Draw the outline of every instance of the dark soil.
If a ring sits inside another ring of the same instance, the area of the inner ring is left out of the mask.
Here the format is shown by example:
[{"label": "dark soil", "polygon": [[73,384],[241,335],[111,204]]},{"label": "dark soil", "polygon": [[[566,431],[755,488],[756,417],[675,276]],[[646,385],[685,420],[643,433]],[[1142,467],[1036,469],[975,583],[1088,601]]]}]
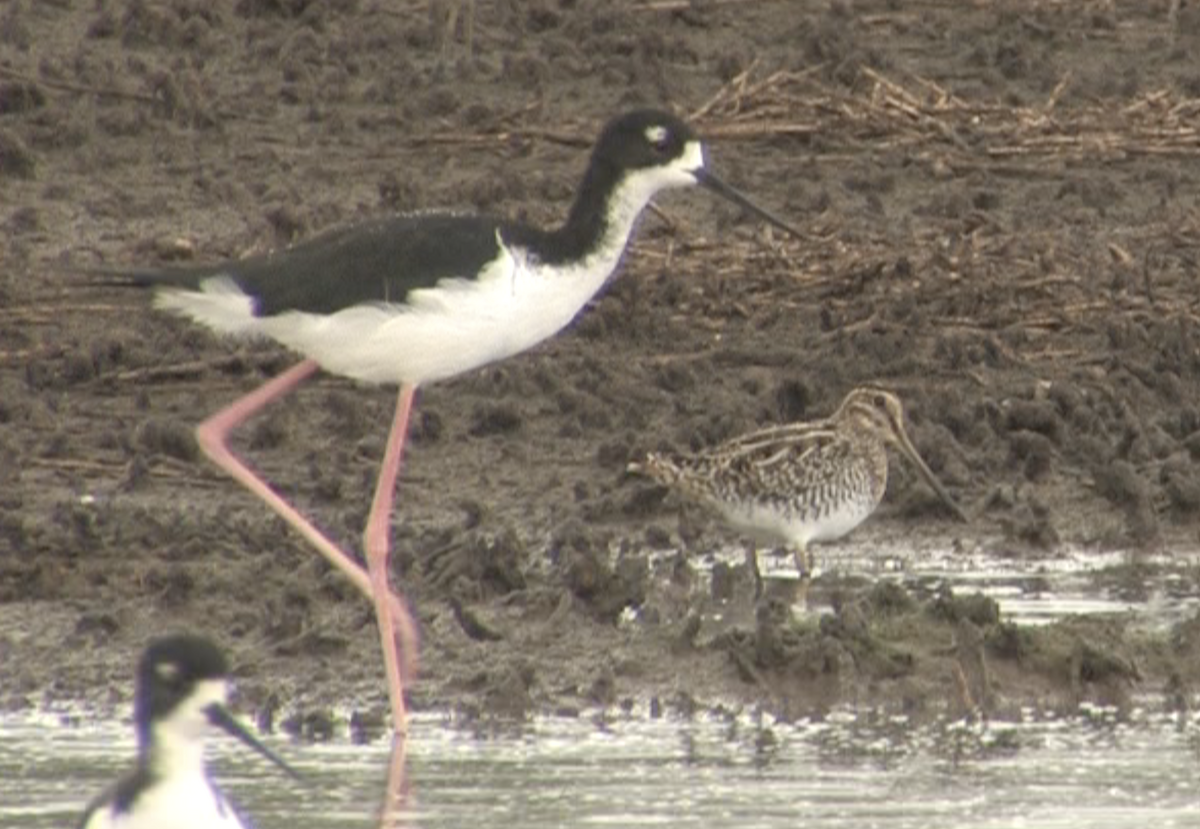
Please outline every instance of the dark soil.
[{"label": "dark soil", "polygon": [[[490,210],[549,224],[563,217],[597,126],[618,110],[651,103],[693,118],[717,173],[806,231],[808,241],[785,240],[701,193],[669,194],[643,222],[622,271],[569,331],[524,356],[423,390],[394,520],[394,577],[418,612],[425,641],[414,706],[502,716],[647,702],[678,708],[757,703],[793,716],[852,701],[934,714],[1124,701],[1132,691],[1167,692],[1185,703],[1199,671],[1194,619],[1164,638],[1141,634],[1125,620],[1080,618],[1037,631],[1004,623],[991,601],[907,592],[889,584],[827,587],[835,612],[794,622],[782,601],[753,603],[745,570],[720,567],[714,586],[696,581],[686,562],[737,540],[712,518],[624,471],[648,450],[694,450],[761,424],[826,415],[852,386],[872,380],[895,388],[905,400],[917,448],[975,517],[958,525],[899,463],[886,503],[857,537],[1049,557],[1068,546],[1132,551],[1119,577],[1135,588],[1175,556],[1195,552],[1200,517],[1200,204],[1200,9],[1163,2],[890,2],[477,2],[471,26],[457,3],[277,0],[9,0],[0,6],[0,706],[127,700],[133,656],[153,633],[182,628],[210,633],[232,651],[250,707],[320,724],[324,712],[354,709],[376,723],[386,707],[370,605],[267,511],[198,455],[193,424],[296,359],[271,345],[223,342],[197,326],[154,312],[145,293],[81,280],[67,265],[210,261],[279,246],[364,217],[424,206]],[[395,394],[323,376],[244,430],[238,448],[345,545],[356,549]]]}]

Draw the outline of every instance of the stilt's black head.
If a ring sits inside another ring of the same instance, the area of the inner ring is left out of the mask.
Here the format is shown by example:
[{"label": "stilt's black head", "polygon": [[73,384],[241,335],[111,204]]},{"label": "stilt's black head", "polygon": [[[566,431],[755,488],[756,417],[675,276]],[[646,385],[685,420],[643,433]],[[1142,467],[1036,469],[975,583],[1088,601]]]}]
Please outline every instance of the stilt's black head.
[{"label": "stilt's black head", "polygon": [[138,731],[139,745],[149,744],[151,725],[170,716],[180,704],[192,696],[200,682],[207,680],[224,681],[230,669],[224,656],[213,642],[198,636],[182,634],[160,638],[152,642],[144,652],[139,663],[135,702],[135,720]]},{"label": "stilt's black head", "polygon": [[226,707],[229,668],[225,657],[211,641],[197,636],[182,634],[158,639],[149,645],[140,662],[135,702],[135,718],[140,749],[144,760],[159,753],[173,751],[181,744],[202,740],[209,727],[219,728],[244,743],[294,777],[298,777],[297,773],[235,720]]},{"label": "stilt's black head", "polygon": [[621,181],[636,177],[641,181],[646,199],[663,189],[698,184],[794,236],[803,237],[798,231],[707,171],[703,145],[693,129],[678,117],[661,110],[643,109],[621,115],[608,122],[597,140],[581,194],[609,192]]}]

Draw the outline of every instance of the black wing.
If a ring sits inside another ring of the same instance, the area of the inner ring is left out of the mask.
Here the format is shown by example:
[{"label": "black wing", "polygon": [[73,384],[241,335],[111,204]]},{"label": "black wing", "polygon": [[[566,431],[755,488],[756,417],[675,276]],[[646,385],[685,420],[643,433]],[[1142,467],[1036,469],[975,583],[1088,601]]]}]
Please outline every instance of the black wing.
[{"label": "black wing", "polygon": [[145,790],[151,783],[151,774],[145,766],[139,764],[136,770],[127,774],[90,802],[77,826],[78,829],[86,829],[89,822],[100,809],[110,807],[118,814],[128,813],[139,793]]},{"label": "black wing", "polygon": [[197,289],[204,280],[221,274],[232,279],[244,292],[256,298],[256,313],[262,317],[290,310],[328,314],[356,304],[376,302],[403,303],[411,291],[432,286],[444,278],[471,278],[498,254],[497,233],[507,242],[529,243],[531,231],[490,217],[444,213],[415,213],[376,219],[331,231],[291,247],[256,256],[210,265],[155,269],[105,269],[100,272],[127,277],[140,286],[169,285]]}]

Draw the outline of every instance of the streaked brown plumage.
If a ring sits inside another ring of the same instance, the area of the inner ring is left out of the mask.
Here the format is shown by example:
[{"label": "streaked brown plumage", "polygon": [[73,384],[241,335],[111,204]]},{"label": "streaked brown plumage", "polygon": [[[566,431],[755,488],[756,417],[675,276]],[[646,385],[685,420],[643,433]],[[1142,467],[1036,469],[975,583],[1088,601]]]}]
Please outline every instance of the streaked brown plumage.
[{"label": "streaked brown plumage", "polygon": [[780,544],[792,548],[800,574],[811,573],[808,544],[840,538],[855,528],[877,508],[886,489],[888,469],[887,446],[893,446],[909,459],[939,498],[963,521],[969,520],[917,453],[906,432],[902,405],[894,393],[875,387],[861,387],[849,393],[837,411],[827,419],[770,427],[745,434],[702,453],[671,458],[651,453],[644,463],[630,467],[719,510],[727,522],[759,543]]}]

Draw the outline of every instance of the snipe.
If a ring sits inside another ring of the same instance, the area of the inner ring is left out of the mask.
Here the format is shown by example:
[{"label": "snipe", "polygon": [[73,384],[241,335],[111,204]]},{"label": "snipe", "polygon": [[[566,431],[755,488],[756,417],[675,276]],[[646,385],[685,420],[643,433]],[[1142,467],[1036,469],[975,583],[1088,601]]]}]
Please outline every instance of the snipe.
[{"label": "snipe", "polygon": [[839,539],[858,526],[876,509],[886,491],[889,446],[898,449],[916,468],[929,486],[960,521],[970,520],[918,454],[906,432],[903,408],[896,395],[878,387],[862,387],[851,391],[831,418],[770,427],[748,433],[699,454],[671,457],[651,453],[644,462],[631,468],[718,510],[732,527],[762,544],[782,545],[792,549],[801,576],[812,574],[809,544]]}]

